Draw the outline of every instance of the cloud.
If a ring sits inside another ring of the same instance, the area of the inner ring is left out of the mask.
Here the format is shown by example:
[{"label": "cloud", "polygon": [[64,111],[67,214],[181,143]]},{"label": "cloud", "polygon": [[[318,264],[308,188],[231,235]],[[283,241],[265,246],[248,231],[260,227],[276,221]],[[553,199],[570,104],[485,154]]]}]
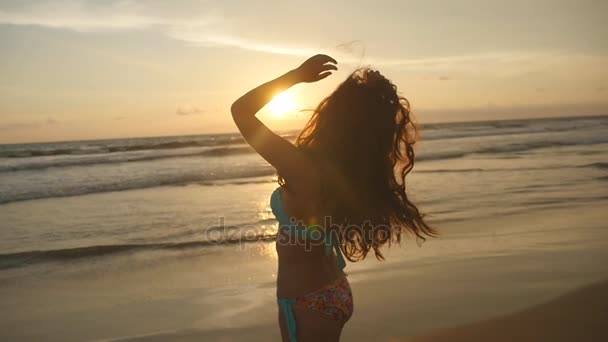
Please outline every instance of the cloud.
[{"label": "cloud", "polygon": [[32,25],[49,27],[54,28],[64,28],[84,32],[148,27],[156,23],[153,19],[118,11],[120,6],[111,6],[105,10],[97,13],[87,8],[85,1],[66,1],[53,3],[41,1],[36,3],[25,3],[21,8],[5,9],[0,9],[0,23],[16,25]]},{"label": "cloud", "polygon": [[253,51],[282,55],[286,55],[308,57],[320,52],[320,50],[312,48],[292,46],[283,46],[260,41],[252,40],[224,33],[210,31],[205,29],[195,28],[172,27],[167,34],[172,38],[204,46],[218,46],[233,47]]},{"label": "cloud", "polygon": [[179,5],[176,1],[165,4],[147,0],[107,0],[103,1],[91,0],[38,0],[36,1],[20,1],[0,3],[0,22],[8,24],[21,25],[35,25],[53,27],[67,28],[78,31],[100,31],[120,29],[143,29],[155,26],[205,26],[211,23],[221,21],[219,13],[208,4],[200,1],[193,1],[188,4]]},{"label": "cloud", "polygon": [[336,41],[329,34],[322,43],[304,43],[299,35],[288,36],[271,33],[272,29],[262,23],[252,26],[250,22],[235,19],[251,11],[247,6],[224,3],[188,0],[176,1],[151,1],[123,0],[91,1],[83,0],[25,1],[0,2],[0,24],[23,25],[31,25],[85,32],[97,32],[129,30],[153,30],[171,38],[191,44],[207,47],[229,47],[272,54],[307,57],[317,53],[328,53],[337,58],[341,64],[354,65],[373,65],[379,67],[391,67],[398,70],[411,71],[425,71],[441,74],[447,70],[459,69],[470,73],[486,67],[490,67],[500,73],[510,74],[542,69],[549,65],[556,65],[564,61],[566,54],[553,51],[521,51],[507,50],[436,57],[400,58],[367,55],[365,40]]},{"label": "cloud", "polygon": [[177,111],[176,109],[176,114],[182,116],[198,115],[206,113],[205,112],[205,111],[197,107],[193,107],[187,108],[178,107]]},{"label": "cloud", "polygon": [[[368,63],[379,65],[417,65],[444,62],[440,60],[423,60],[366,58],[364,42],[357,40],[341,43],[329,48],[324,48],[291,42],[260,39],[269,35],[263,31],[255,34],[253,27],[245,27],[230,17],[225,16],[220,9],[207,2],[193,1],[170,2],[113,0],[100,2],[81,0],[45,1],[41,0],[6,3],[0,3],[0,23],[15,25],[30,25],[71,30],[79,32],[98,32],[122,30],[157,30],[169,37],[193,44],[205,46],[222,46],[275,54],[307,57],[319,52],[337,54],[343,63],[357,64]],[[247,32],[252,39],[242,35]]]},{"label": "cloud", "polygon": [[[229,28],[231,21],[225,18],[219,10],[213,8],[208,4],[203,8],[201,2],[196,2],[183,6],[172,6],[171,11],[150,6],[151,2],[142,1],[110,1],[102,3],[80,0],[45,1],[24,2],[23,5],[10,7],[5,4],[0,4],[0,24],[41,26],[51,28],[72,30],[78,32],[102,32],[122,30],[143,30],[152,29],[157,30],[169,37],[193,44],[205,46],[226,46],[261,52],[285,55],[310,56],[319,50],[295,46],[288,46],[244,38],[237,34],[231,34]],[[231,30],[239,31],[237,26]]]}]

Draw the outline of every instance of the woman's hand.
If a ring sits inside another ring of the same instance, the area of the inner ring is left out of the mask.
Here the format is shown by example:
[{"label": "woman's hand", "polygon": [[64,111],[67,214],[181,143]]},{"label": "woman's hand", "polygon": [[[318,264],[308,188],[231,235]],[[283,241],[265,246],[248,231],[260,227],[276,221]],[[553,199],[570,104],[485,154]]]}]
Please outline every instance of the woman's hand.
[{"label": "woman's hand", "polygon": [[297,82],[301,82],[310,83],[319,81],[331,75],[332,74],[330,70],[337,70],[337,61],[331,57],[323,54],[318,54],[308,59],[300,66],[292,71]]}]

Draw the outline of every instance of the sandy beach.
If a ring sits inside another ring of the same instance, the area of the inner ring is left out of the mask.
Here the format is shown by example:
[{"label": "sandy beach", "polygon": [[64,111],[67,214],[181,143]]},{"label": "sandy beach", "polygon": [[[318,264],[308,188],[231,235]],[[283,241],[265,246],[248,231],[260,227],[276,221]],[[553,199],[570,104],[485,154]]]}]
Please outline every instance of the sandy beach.
[{"label": "sandy beach", "polygon": [[[149,158],[137,151],[98,161],[91,164],[35,169],[39,164],[10,164],[25,169],[1,175],[16,181],[3,189],[0,270],[0,341],[279,341],[275,288],[277,260],[273,241],[212,244],[206,239],[221,228],[219,220],[223,216],[226,232],[239,232],[259,240],[277,231],[267,197],[277,185],[273,174],[253,155],[202,156],[191,150],[176,149],[177,156],[156,156],[150,160],[123,162],[124,158]],[[442,235],[419,246],[411,239],[387,250],[385,263],[371,258],[346,266],[355,299],[355,314],[343,330],[342,341],[604,341],[606,336],[599,327],[606,321],[606,282],[608,278],[608,238],[607,219],[605,118],[584,120],[526,121],[442,126],[430,131],[420,147],[421,160],[410,179],[414,198]],[[203,169],[197,181],[156,186],[157,178],[194,173]],[[108,158],[104,155],[43,157],[42,163],[76,164],[81,158]],[[78,194],[80,181],[99,192]],[[257,165],[252,174],[238,174],[245,164]],[[69,175],[75,181],[63,184],[60,175]],[[114,176],[128,169],[130,178]],[[563,128],[577,126],[576,133]]]},{"label": "sandy beach", "polygon": [[[582,287],[605,280],[608,273],[608,232],[605,228],[605,203],[569,209],[552,209],[531,215],[525,212],[491,219],[445,224],[447,233],[442,239],[427,243],[419,248],[412,244],[391,250],[387,263],[370,260],[349,266],[349,274],[356,300],[356,313],[344,331],[343,341],[397,341],[493,317],[502,317],[482,324],[470,325],[412,341],[477,340],[545,340],[543,336],[560,336],[559,341],[575,341],[581,336],[604,336],[597,328],[605,320],[606,308],[605,283],[570,294]],[[108,261],[92,265],[71,265],[60,272],[34,277],[3,279],[0,292],[3,317],[0,330],[4,340],[79,341],[83,340],[172,341],[214,340],[219,341],[264,341],[280,339],[275,321],[273,246],[270,242],[247,246],[245,250],[222,247],[203,253],[195,251],[161,263],[152,262],[145,254],[133,254],[129,261],[137,265],[136,269]],[[473,243],[457,231],[475,227],[479,229],[498,222],[508,223],[520,230],[550,235],[545,241],[524,240],[515,233],[479,237]],[[581,229],[575,231],[561,218],[566,214],[577,215]],[[212,267],[220,261],[230,267]]]},{"label": "sandy beach", "polygon": [[[423,337],[400,340],[413,342],[466,341],[603,341],[608,339],[608,333],[605,328],[605,323],[608,318],[608,280],[590,285],[567,294],[549,302],[520,312],[478,323],[470,324],[446,330]],[[401,339],[391,339],[396,342]]]}]

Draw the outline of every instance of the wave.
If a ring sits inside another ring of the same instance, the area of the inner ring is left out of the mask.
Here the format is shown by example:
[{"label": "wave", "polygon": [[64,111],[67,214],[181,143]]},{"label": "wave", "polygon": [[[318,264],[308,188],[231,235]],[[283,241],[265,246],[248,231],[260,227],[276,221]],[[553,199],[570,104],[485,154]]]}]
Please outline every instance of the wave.
[{"label": "wave", "polygon": [[442,152],[440,153],[428,153],[420,155],[420,154],[416,155],[415,160],[418,161],[430,161],[434,160],[451,159],[461,158],[464,157],[470,153],[464,152]]},{"label": "wave", "polygon": [[[0,173],[30,170],[39,170],[56,167],[85,166],[108,164],[113,164],[135,162],[141,162],[180,158],[203,157],[221,157],[251,154],[256,152],[248,145],[238,146],[207,148],[204,150],[184,150],[177,152],[173,152],[166,154],[140,154],[104,155],[77,157],[61,159],[41,160],[36,159],[26,162],[21,162],[17,164],[10,164],[0,165]],[[509,144],[487,147],[481,147],[475,150],[464,151],[419,153],[416,158],[417,161],[424,161],[461,158],[474,154],[497,154],[515,152],[524,152],[542,148],[600,144],[608,142],[608,138],[598,139],[600,140],[574,141],[559,141],[551,140]]]},{"label": "wave", "polygon": [[604,169],[608,169],[608,162],[597,162],[595,163],[587,164],[579,166],[579,167],[584,168],[595,168]]},{"label": "wave", "polygon": [[[211,186],[234,185],[238,185],[257,184],[272,183],[278,181],[272,178],[256,179],[256,177],[252,177],[250,178],[246,178],[239,180],[230,180],[232,179],[225,180],[207,181],[196,183],[204,186]],[[264,174],[264,176],[277,174],[273,171],[268,174]]]},{"label": "wave", "polygon": [[[71,156],[105,154],[117,154],[130,152],[175,150],[191,148],[222,147],[246,144],[240,133],[235,133],[229,134],[184,136],[122,139],[85,141],[5,145],[0,147],[0,158],[26,158],[60,156]],[[608,125],[607,117],[596,117],[534,119],[528,120],[508,120],[429,124],[421,126],[424,140],[430,140],[519,134],[566,131],[588,127],[598,127]],[[291,131],[280,134],[285,138],[291,140],[296,136],[297,132]]]},{"label": "wave", "polygon": [[[513,171],[513,169],[505,168],[472,168],[470,169],[438,169],[418,170],[414,169],[414,173],[456,173],[479,172],[508,172]],[[556,165],[552,165],[548,164],[543,166],[537,167],[519,167],[515,169],[518,171],[528,171],[543,170],[555,168],[562,168],[565,166]],[[530,188],[536,187],[536,185],[529,185]]]},{"label": "wave", "polygon": [[420,173],[450,173],[471,172],[479,172],[486,171],[485,169],[479,168],[475,168],[471,169],[445,169],[425,170],[418,170],[413,172]]},{"label": "wave", "polygon": [[264,180],[256,179],[260,177],[271,176],[276,174],[275,170],[270,167],[265,168],[240,171],[236,175],[227,174],[222,176],[216,175],[212,178],[208,175],[198,173],[185,175],[176,176],[172,175],[168,177],[144,178],[120,182],[81,184],[72,186],[69,184],[61,187],[37,189],[25,192],[14,194],[8,193],[0,193],[0,204],[46,198],[67,197],[116,191],[122,191],[151,188],[162,186],[181,186],[191,184],[197,184],[205,186],[211,186],[229,184],[241,185],[245,184],[262,183],[273,181],[269,179]]},{"label": "wave", "polygon": [[[247,154],[251,154],[255,152],[249,145],[244,146],[232,147],[222,147],[207,149],[203,151],[184,151],[177,153],[161,155],[134,155],[110,156],[105,155],[92,157],[85,157],[66,159],[44,160],[34,160],[30,162],[21,163],[14,165],[0,165],[0,173],[33,170],[41,170],[56,167],[85,166],[134,162],[141,162],[179,158],[202,157],[218,157],[233,156]],[[428,160],[434,160],[458,158],[466,156],[469,153],[461,152],[446,152],[444,153],[434,153],[422,155],[417,157],[417,161]]]},{"label": "wave", "polygon": [[[12,172],[26,170],[37,170],[55,167],[86,166],[92,165],[150,161],[174,158],[201,157],[222,157],[254,153],[239,134],[218,135],[159,138],[146,138],[82,142],[0,146],[0,172]],[[481,146],[465,151],[460,151],[419,154],[418,160],[431,160],[459,158],[476,153],[502,153],[526,151],[537,148],[598,143],[584,138],[580,141],[565,141],[548,137],[544,140],[539,134],[571,130],[582,127],[595,128],[608,124],[605,117],[574,121],[570,120],[555,120],[495,121],[429,125],[423,129],[423,141],[430,142],[449,139],[511,135],[513,143],[488,147]],[[294,132],[282,135],[289,139],[294,138]],[[523,134],[528,134],[527,138],[515,138]],[[599,139],[599,143],[608,142],[608,139]],[[534,136],[533,142],[524,142]]]},{"label": "wave", "polygon": [[0,254],[0,270],[47,262],[57,262],[78,260],[138,252],[153,251],[176,251],[214,246],[231,245],[242,243],[250,243],[264,241],[271,241],[276,238],[276,234],[261,233],[253,235],[249,235],[245,234],[235,238],[229,238],[212,241],[201,240],[195,241],[140,244],[130,244],[102,245],[38,251],[40,250]]},{"label": "wave", "polygon": [[555,118],[549,118],[518,120],[483,121],[467,122],[445,123],[428,124],[423,125],[421,131],[423,140],[444,140],[477,137],[485,137],[511,135],[520,135],[551,132],[555,133],[578,130],[585,128],[595,128],[608,126],[608,116],[593,116],[591,117]]},{"label": "wave", "polygon": [[137,155],[132,154],[84,156],[61,159],[42,160],[34,159],[29,162],[22,162],[18,164],[10,165],[0,165],[0,172],[11,172],[27,170],[40,170],[54,167],[87,166],[103,164],[111,164],[132,162],[149,161],[177,158],[192,157],[219,157],[253,153],[253,149],[247,145],[244,146],[208,148],[204,150],[186,150],[175,153],[150,155],[151,154]]},{"label": "wave", "polygon": [[[125,152],[147,150],[176,149],[192,147],[205,147],[210,145],[206,143],[202,143],[195,141],[187,141],[185,142],[172,142],[153,144],[145,144],[129,146],[124,146],[108,147],[108,153],[119,152]],[[245,143],[244,139],[240,138],[236,138],[230,141],[230,144],[240,144]]]},{"label": "wave", "polygon": [[232,145],[245,143],[244,139],[239,135],[235,134],[229,135],[207,136],[206,135],[186,137],[158,138],[144,138],[73,142],[58,143],[18,145],[0,152],[0,157],[7,158],[19,158],[70,155],[80,155],[103,154],[151,150],[159,150],[178,149],[196,147],[207,147]]},{"label": "wave", "polygon": [[555,140],[544,140],[521,143],[517,143],[493,146],[491,147],[483,147],[468,154],[495,154],[519,152],[525,152],[539,149],[555,147],[580,146],[589,146],[608,143],[608,136],[604,137],[601,137],[595,137],[598,139],[576,140],[563,140],[559,141]]},{"label": "wave", "polygon": [[[0,192],[0,204],[43,198],[75,196],[96,193],[151,188],[161,186],[177,186],[191,184],[197,184],[205,186],[210,186],[226,184],[248,184],[254,182],[266,182],[270,180],[260,180],[254,178],[275,175],[274,169],[268,165],[255,168],[235,168],[228,172],[224,171],[207,174],[203,173],[198,170],[192,170],[185,174],[175,174],[159,175],[153,174],[143,177],[120,180],[110,179],[94,183],[69,183],[51,187],[31,187],[25,191],[17,193]],[[496,158],[507,153],[520,153],[546,147],[601,144],[608,142],[608,137],[597,140],[579,141],[575,140],[558,142],[552,141],[539,141],[517,144],[481,147],[468,152],[457,151],[451,152],[419,153],[416,159],[418,161],[429,161],[462,158],[470,155],[481,154],[494,154]],[[249,146],[242,147],[225,147],[204,151],[197,151],[197,155],[212,156],[246,154],[252,151]],[[433,172],[472,172],[491,171],[483,169],[459,170],[438,169],[419,171],[424,173]],[[608,163],[596,163],[585,166],[606,169]]]},{"label": "wave", "polygon": [[483,146],[467,151],[456,151],[450,152],[428,153],[418,154],[416,157],[416,161],[424,161],[461,158],[477,154],[493,154],[497,156],[509,153],[519,153],[531,151],[539,149],[555,147],[578,146],[590,146],[600,144],[608,143],[608,136],[604,137],[597,137],[597,139],[577,140],[563,140],[559,141],[555,140],[544,140],[532,141],[521,143],[498,144],[491,146]]},{"label": "wave", "polygon": [[[6,145],[0,146],[0,158],[25,158],[40,157],[63,156],[75,156],[105,154],[116,154],[128,152],[174,150],[192,148],[199,148],[226,147],[245,144],[246,142],[240,134],[236,133],[229,134],[207,135],[165,137],[120,139],[106,140],[45,143],[22,144]],[[281,133],[281,136],[287,139],[292,139],[296,136],[294,132]]]}]

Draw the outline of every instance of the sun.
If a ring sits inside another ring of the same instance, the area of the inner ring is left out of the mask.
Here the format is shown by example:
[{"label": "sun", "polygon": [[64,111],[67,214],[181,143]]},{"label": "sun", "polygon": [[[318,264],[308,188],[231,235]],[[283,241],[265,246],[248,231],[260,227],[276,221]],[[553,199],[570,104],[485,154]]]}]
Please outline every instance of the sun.
[{"label": "sun", "polygon": [[290,113],[297,109],[297,104],[292,94],[288,92],[282,92],[274,97],[268,104],[268,108],[273,116],[277,118],[284,118]]}]

